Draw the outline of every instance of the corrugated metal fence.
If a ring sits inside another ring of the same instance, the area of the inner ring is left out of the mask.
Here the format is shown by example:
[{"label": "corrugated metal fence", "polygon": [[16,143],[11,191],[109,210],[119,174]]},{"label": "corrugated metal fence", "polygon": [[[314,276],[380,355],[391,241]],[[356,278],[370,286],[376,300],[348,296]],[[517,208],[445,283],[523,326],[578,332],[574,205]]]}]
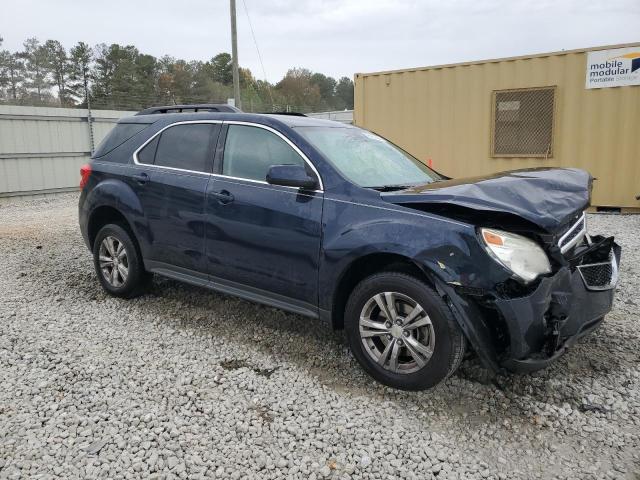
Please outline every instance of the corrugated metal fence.
[{"label": "corrugated metal fence", "polygon": [[[87,110],[81,109],[11,106],[0,106],[0,202],[7,201],[7,197],[15,197],[77,190],[80,166],[89,160],[91,145]],[[135,112],[121,111],[96,110],[92,112],[94,142],[98,144],[121,117],[131,115]]]},{"label": "corrugated metal fence", "polygon": [[315,113],[310,113],[305,115],[315,118],[334,121],[349,124],[353,124],[353,110],[338,110],[340,111],[319,112]]},{"label": "corrugated metal fence", "polygon": [[[11,106],[0,106],[0,203],[19,197],[46,194],[51,194],[76,190],[79,182],[79,167],[89,160],[91,148],[90,134],[87,109]],[[96,147],[120,117],[132,115],[136,112],[125,111],[93,110],[92,117],[94,142]],[[353,111],[338,111],[309,114],[310,116],[348,123],[352,122]]]}]

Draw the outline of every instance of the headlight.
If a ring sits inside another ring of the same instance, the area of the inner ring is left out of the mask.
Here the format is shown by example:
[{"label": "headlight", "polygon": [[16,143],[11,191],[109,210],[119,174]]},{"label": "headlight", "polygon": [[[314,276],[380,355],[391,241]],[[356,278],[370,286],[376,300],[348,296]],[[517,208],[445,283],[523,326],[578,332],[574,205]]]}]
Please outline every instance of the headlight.
[{"label": "headlight", "polygon": [[551,272],[551,268],[548,257],[539,245],[530,239],[520,235],[504,231],[485,228],[480,228],[480,235],[488,251],[495,260],[512,272],[526,283],[530,282],[542,274]]}]

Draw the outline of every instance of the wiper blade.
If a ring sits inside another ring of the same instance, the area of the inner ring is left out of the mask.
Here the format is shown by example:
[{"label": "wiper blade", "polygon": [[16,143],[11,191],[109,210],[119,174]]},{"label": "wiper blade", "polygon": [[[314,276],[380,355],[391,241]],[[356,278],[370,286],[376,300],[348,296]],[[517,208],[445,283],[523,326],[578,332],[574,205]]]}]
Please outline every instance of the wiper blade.
[{"label": "wiper blade", "polygon": [[411,188],[411,185],[383,185],[385,186],[370,187],[368,187],[381,192],[383,192],[396,191]]}]

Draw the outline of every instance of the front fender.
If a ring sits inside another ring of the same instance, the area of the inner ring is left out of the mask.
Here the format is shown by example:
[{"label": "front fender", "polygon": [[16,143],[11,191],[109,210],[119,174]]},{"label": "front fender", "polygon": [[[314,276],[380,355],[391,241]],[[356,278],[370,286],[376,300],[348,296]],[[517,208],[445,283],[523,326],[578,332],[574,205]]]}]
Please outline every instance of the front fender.
[{"label": "front fender", "polygon": [[333,290],[344,273],[355,260],[374,253],[391,253],[407,258],[445,283],[479,289],[490,289],[509,278],[510,273],[498,265],[489,256],[478,241],[474,226],[432,215],[418,213],[408,209],[383,208],[376,206],[345,202],[333,202],[328,198],[323,213],[324,232],[320,264],[320,283],[319,302],[322,309],[330,308],[333,298]]},{"label": "front fender", "polygon": [[490,333],[474,303],[457,293],[458,286],[478,291],[493,289],[495,285],[508,279],[511,275],[490,258],[478,241],[474,226],[434,216],[392,209],[383,209],[354,204],[334,206],[330,202],[325,208],[325,233],[320,265],[319,300],[321,310],[331,311],[337,294],[336,290],[342,277],[354,262],[371,254],[382,253],[398,255],[410,260],[425,273],[445,300],[467,338],[485,364],[494,371],[498,369],[495,352],[491,342]]}]

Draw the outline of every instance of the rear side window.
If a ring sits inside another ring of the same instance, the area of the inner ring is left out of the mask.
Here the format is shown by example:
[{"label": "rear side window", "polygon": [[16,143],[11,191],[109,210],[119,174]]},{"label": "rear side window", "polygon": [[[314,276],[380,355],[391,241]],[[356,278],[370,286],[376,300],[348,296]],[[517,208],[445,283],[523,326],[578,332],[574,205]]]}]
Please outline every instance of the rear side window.
[{"label": "rear side window", "polygon": [[154,141],[150,142],[145,148],[150,147],[148,152],[144,152],[145,162],[138,155],[138,161],[142,163],[153,163],[159,166],[202,172],[210,172],[213,155],[213,150],[211,144],[214,129],[218,125],[210,124],[185,124],[171,127],[162,132],[159,138],[155,152],[155,162],[151,162]]},{"label": "rear side window", "polygon": [[149,126],[151,124],[143,123],[118,123],[107,135],[100,144],[94,153],[94,157],[100,157],[105,155],[131,138],[135,135]]},{"label": "rear side window", "polygon": [[143,148],[139,151],[137,155],[137,159],[139,163],[148,164],[153,164],[157,147],[160,137],[161,136],[156,136]]},{"label": "rear side window", "polygon": [[286,142],[281,138],[268,130],[257,127],[238,125],[229,125],[225,143],[222,174],[234,177],[254,180],[265,181],[269,168],[274,165],[305,165],[303,158]]}]

